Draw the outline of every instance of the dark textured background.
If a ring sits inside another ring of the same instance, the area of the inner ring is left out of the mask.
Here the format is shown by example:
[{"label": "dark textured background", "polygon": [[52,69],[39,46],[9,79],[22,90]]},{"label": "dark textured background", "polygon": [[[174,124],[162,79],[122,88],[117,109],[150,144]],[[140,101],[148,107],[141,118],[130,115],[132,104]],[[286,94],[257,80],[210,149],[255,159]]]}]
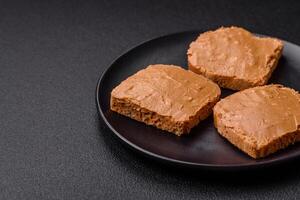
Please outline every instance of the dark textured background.
[{"label": "dark textured background", "polygon": [[195,171],[169,167],[148,159],[126,148],[108,129],[98,117],[95,102],[95,86],[100,75],[116,57],[129,48],[145,40],[169,33],[194,29],[208,30],[223,25],[238,25],[258,33],[275,36],[300,45],[300,4],[295,1],[240,1],[160,1],[102,1],[6,1],[0,1],[0,199],[198,199],[202,198],[221,199],[243,198],[252,199],[281,199],[285,198],[296,199],[300,197],[300,160],[274,168],[261,171],[247,172],[223,172]]}]

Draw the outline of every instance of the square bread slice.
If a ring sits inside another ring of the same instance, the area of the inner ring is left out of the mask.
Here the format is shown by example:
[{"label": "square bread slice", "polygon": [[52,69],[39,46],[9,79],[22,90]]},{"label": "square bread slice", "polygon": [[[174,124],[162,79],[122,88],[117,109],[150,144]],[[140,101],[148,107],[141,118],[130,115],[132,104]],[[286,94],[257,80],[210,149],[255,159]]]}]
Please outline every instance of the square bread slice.
[{"label": "square bread slice", "polygon": [[179,136],[188,132],[202,120],[212,113],[212,108],[219,99],[220,95],[220,87],[205,77],[201,76],[177,66],[157,64],[158,65],[151,65],[126,79],[111,92],[111,101],[110,105],[112,110],[136,120],[173,133]]},{"label": "square bread slice", "polygon": [[254,158],[259,158],[264,157],[288,146],[300,140],[300,94],[294,90],[280,85],[268,85],[251,88],[241,91],[227,97],[218,102],[213,109],[215,126],[220,134],[228,140],[234,145],[249,155]]},{"label": "square bread slice", "polygon": [[202,34],[195,41],[191,43],[187,53],[188,59],[188,65],[190,70],[196,73],[201,74],[217,83],[220,87],[228,88],[234,90],[241,90],[252,87],[266,85],[277,64],[282,52],[283,44],[280,40],[274,38],[260,37],[253,35],[245,29],[236,27],[223,28],[223,27],[213,31],[209,31]]}]

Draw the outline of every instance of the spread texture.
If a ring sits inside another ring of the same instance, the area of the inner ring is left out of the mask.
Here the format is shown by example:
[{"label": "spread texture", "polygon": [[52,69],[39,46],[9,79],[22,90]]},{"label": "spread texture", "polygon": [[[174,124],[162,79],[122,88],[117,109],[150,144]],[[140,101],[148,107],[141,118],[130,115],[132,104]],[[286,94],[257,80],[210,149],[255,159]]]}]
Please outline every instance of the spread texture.
[{"label": "spread texture", "polygon": [[[244,145],[241,143],[246,143],[252,146],[253,150],[258,151],[261,149],[268,148],[268,145],[279,142],[276,148],[283,144],[285,146],[298,140],[300,136],[299,127],[300,129],[300,97],[299,93],[292,89],[284,87],[280,85],[268,85],[266,86],[256,87],[236,93],[220,101],[214,108],[214,115],[216,126],[221,134],[225,134],[225,137],[230,140],[234,140],[234,137],[243,139],[235,145]],[[292,133],[294,138],[286,137]]]},{"label": "spread texture", "polygon": [[218,83],[223,87],[238,90],[265,84],[276,66],[282,50],[283,46],[280,40],[273,38],[261,38],[253,35],[244,29],[236,27],[232,27],[228,28],[220,28],[215,31],[209,31],[202,34],[195,41],[190,44],[190,47],[187,53],[189,66],[191,70],[197,73],[202,74]]},{"label": "spread texture", "polygon": [[[181,123],[188,123],[189,129],[193,126],[198,123],[200,119],[207,117],[210,112],[212,107],[220,97],[220,88],[210,80],[202,76],[186,70],[178,66],[166,65],[159,65],[151,65],[131,76],[124,81],[112,91],[111,96],[112,96],[111,105],[112,110],[117,111],[114,107],[114,100],[120,100],[128,102],[133,105],[138,109],[144,109],[155,114],[166,118],[170,121]],[[151,122],[148,122],[154,124],[157,122]],[[138,120],[142,122],[146,120]],[[121,110],[122,108],[117,109]]]}]

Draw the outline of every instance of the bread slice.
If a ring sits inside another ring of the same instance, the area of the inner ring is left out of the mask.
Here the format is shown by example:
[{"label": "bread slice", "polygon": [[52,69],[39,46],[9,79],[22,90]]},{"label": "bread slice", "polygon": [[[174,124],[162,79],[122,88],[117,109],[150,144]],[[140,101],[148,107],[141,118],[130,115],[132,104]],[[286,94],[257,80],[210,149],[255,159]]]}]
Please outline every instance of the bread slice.
[{"label": "bread slice", "polygon": [[202,120],[206,118],[212,111],[212,108],[219,99],[220,95],[220,88],[214,83],[205,77],[201,76],[177,66],[157,64],[158,65],[151,65],[126,79],[122,83],[112,90],[111,95],[111,101],[110,105],[112,110],[136,120],[173,133],[179,136],[188,132]]},{"label": "bread slice", "polygon": [[190,70],[196,73],[201,74],[212,80],[222,87],[234,90],[241,90],[252,87],[266,85],[277,64],[282,52],[283,44],[280,40],[274,38],[258,37],[253,35],[245,29],[236,27],[223,28],[223,27],[213,31],[209,31],[202,34],[195,41],[191,43],[187,53],[188,59],[188,65]]},{"label": "bread slice", "polygon": [[300,94],[294,90],[280,85],[268,85],[251,88],[241,91],[227,97],[218,102],[213,109],[215,126],[220,134],[233,144],[253,158],[259,158],[264,157],[288,146],[300,140]]}]

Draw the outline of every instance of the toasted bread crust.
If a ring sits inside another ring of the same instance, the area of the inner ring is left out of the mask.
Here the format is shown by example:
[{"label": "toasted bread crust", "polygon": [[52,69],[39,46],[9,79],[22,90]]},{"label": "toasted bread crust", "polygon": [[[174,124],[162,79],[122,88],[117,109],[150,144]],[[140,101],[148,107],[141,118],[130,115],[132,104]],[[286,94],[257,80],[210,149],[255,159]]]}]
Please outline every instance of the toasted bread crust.
[{"label": "toasted bread crust", "polygon": [[197,125],[200,121],[205,119],[212,113],[212,109],[215,104],[219,99],[219,97],[212,102],[207,103],[203,108],[198,111],[196,115],[192,117],[187,121],[175,121],[169,116],[164,116],[157,114],[157,113],[141,107],[135,104],[131,101],[127,99],[119,99],[112,96],[110,105],[112,110],[118,113],[136,120],[158,128],[175,134],[178,136],[189,133],[192,128]]},{"label": "toasted bread crust", "polygon": [[294,132],[287,133],[287,134],[274,140],[267,145],[264,146],[260,148],[257,148],[255,141],[250,139],[245,136],[243,138],[243,132],[241,131],[235,130],[231,127],[227,127],[219,121],[217,117],[215,111],[214,114],[214,124],[218,131],[221,136],[222,136],[235,146],[253,158],[257,159],[265,157],[281,149],[283,149],[295,143],[300,141],[300,130],[298,130]]}]

